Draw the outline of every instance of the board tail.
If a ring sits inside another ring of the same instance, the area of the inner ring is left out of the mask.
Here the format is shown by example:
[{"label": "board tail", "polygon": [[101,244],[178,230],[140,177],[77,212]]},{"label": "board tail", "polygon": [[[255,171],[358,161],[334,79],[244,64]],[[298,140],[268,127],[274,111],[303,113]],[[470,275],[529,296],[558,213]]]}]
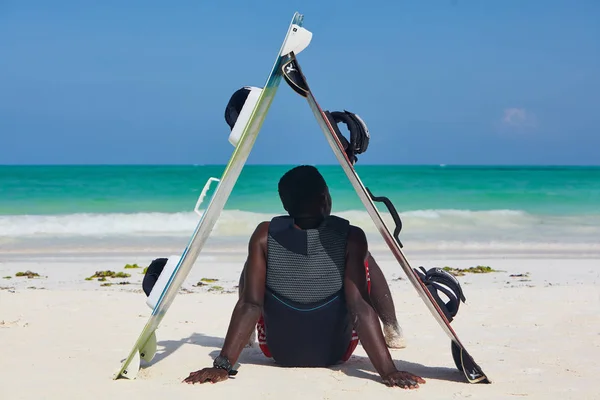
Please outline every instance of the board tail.
[{"label": "board tail", "polygon": [[491,383],[491,382],[481,368],[470,355],[465,348],[453,340],[451,343],[451,348],[453,359],[458,370],[462,372],[466,378],[470,383]]}]

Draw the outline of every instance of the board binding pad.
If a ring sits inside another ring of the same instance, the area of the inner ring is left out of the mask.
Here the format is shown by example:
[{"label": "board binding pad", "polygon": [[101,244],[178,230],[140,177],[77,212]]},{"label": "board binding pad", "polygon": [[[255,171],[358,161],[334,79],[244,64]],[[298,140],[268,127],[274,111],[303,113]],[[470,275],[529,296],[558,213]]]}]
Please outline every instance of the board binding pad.
[{"label": "board binding pad", "polygon": [[[451,340],[451,351],[456,367],[465,377],[469,383],[492,383],[463,346],[442,310],[408,262],[401,249],[402,245],[397,235],[393,237],[373,201],[373,196],[360,179],[346,153],[342,144],[329,120],[317,102],[300,67],[295,54],[291,53],[290,58],[281,66],[284,79],[293,90],[302,97],[306,98],[315,117],[325,136],[347,176],[381,234],[404,271],[422,299],[434,317]],[[393,213],[397,214],[393,209]]]},{"label": "board binding pad", "polygon": [[170,278],[175,270],[181,259],[181,257],[177,255],[172,255],[168,257],[167,262],[164,267],[160,274],[149,295],[147,298],[146,303],[153,311],[156,306],[162,294],[168,283]]},{"label": "board binding pad", "polygon": [[313,34],[302,28],[303,20],[303,15],[296,12],[293,17],[284,40],[268,77],[265,85],[236,145],[233,153],[220,179],[217,187],[207,208],[200,219],[194,232],[177,265],[171,275],[147,322],[126,359],[122,363],[120,369],[114,374],[113,379],[125,378],[130,379],[135,379],[141,366],[141,358],[150,363],[155,354],[156,344],[156,337],[155,332],[168,310],[181,286],[191,269],[216,222],[236,182],[247,159],[277,91],[281,78],[280,67],[284,59],[288,59],[288,53],[293,52],[298,53],[303,50],[309,45]]},{"label": "board binding pad", "polygon": [[237,116],[232,116],[232,118],[237,118],[231,130],[228,140],[235,148],[238,144],[244,129],[247,124],[258,101],[262,92],[261,88],[249,86],[245,86],[234,93],[227,108],[232,113],[237,112],[232,110],[236,105],[230,103],[241,101],[243,104]]}]

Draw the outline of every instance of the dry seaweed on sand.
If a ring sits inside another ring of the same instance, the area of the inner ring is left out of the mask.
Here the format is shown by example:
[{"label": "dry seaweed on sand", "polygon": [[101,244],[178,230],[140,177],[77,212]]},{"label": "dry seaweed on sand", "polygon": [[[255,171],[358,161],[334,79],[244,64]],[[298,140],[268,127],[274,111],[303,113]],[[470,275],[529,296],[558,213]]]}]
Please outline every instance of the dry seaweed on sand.
[{"label": "dry seaweed on sand", "polygon": [[89,280],[91,280],[96,278],[100,281],[106,281],[107,278],[127,278],[131,276],[130,274],[122,272],[116,272],[108,270],[104,271],[96,271],[95,274],[87,278],[84,279]]},{"label": "dry seaweed on sand", "polygon": [[28,270],[24,272],[18,272],[14,275],[17,277],[26,277],[30,279],[35,277],[39,277],[41,276],[37,273]]},{"label": "dry seaweed on sand", "polygon": [[136,263],[134,264],[126,264],[124,267],[124,269],[135,269],[142,268]]},{"label": "dry seaweed on sand", "polygon": [[225,289],[221,286],[213,286],[209,288],[208,291],[212,292],[214,291],[223,292],[224,290]]},{"label": "dry seaweed on sand", "polygon": [[509,275],[509,277],[521,277],[525,278],[529,277],[529,273],[527,271],[526,273],[514,274]]},{"label": "dry seaweed on sand", "polygon": [[531,281],[529,272],[525,272],[527,273],[513,274],[509,275],[509,277],[514,278],[521,278],[523,279],[518,279],[518,281],[523,282],[529,282]]},{"label": "dry seaweed on sand", "polygon": [[120,282],[115,283],[107,282],[103,283],[99,286],[105,287],[108,287],[114,285],[128,285],[131,283],[128,281],[122,281]]},{"label": "dry seaweed on sand", "polygon": [[488,266],[483,266],[479,265],[481,266],[472,267],[464,269],[459,268],[443,267],[443,270],[448,272],[455,276],[463,276],[467,273],[481,274],[483,273],[500,272]]},{"label": "dry seaweed on sand", "polygon": [[210,278],[201,278],[201,282],[209,283],[213,283],[218,281],[218,279]]}]

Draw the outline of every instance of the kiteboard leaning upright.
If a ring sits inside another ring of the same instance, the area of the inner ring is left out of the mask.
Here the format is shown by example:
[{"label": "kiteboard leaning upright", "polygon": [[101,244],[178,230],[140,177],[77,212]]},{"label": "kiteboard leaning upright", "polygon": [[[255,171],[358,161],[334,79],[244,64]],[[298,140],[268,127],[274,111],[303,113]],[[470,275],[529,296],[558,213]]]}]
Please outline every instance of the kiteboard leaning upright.
[{"label": "kiteboard leaning upright", "polygon": [[147,302],[153,309],[152,313],[130,352],[112,379],[125,378],[134,379],[139,371],[141,359],[149,362],[153,359],[157,349],[156,331],[191,269],[218,219],[247,159],[273,100],[281,80],[281,66],[291,53],[298,54],[310,44],[312,33],[303,28],[303,15],[295,13],[290,24],[285,38],[263,89],[254,88],[248,98],[230,134],[230,142],[236,147],[220,179],[210,178],[197,203],[200,203],[211,181],[219,181],[217,187],[206,209],[203,213],[187,246],[180,257],[170,257],[161,275],[164,280],[159,279],[153,288]]},{"label": "kiteboard leaning upright", "polygon": [[[336,133],[336,129],[332,124],[327,112],[322,110],[310,89],[294,53],[281,66],[283,77],[292,89],[301,96],[307,99],[309,105],[316,119],[341,166],[386,243],[422,299],[432,314],[451,340],[451,351],[457,369],[462,372],[469,383],[492,383],[469,354],[451,326],[450,322],[422,280],[419,271],[412,268],[403,253],[402,246],[398,236],[400,219],[391,201],[384,197],[374,197],[361,181],[353,165],[353,160],[350,160],[343,144]],[[397,224],[394,236],[391,234],[373,201],[383,201]]]}]

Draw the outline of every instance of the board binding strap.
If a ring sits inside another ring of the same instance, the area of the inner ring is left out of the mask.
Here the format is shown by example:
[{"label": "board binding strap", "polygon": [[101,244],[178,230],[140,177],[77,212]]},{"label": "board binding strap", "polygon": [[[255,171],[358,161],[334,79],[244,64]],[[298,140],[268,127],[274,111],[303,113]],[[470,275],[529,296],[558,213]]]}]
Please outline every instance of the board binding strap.
[{"label": "board binding strap", "polygon": [[[418,275],[417,271],[412,269],[401,250],[403,246],[398,237],[401,227],[401,221],[392,203],[385,197],[375,197],[362,183],[353,166],[355,161],[348,152],[337,132],[335,125],[319,105],[310,89],[306,78],[301,69],[295,54],[291,53],[289,59],[281,67],[284,79],[293,90],[302,97],[306,98],[319,124],[345,172],[381,234],[419,294],[440,325],[451,339],[451,353],[457,369],[462,373],[469,383],[491,383],[491,381],[473,359],[459,340],[441,306],[425,284]],[[374,204],[375,201],[381,201],[386,205],[396,224],[396,228],[393,237]],[[459,299],[462,294],[460,289]]]}]

